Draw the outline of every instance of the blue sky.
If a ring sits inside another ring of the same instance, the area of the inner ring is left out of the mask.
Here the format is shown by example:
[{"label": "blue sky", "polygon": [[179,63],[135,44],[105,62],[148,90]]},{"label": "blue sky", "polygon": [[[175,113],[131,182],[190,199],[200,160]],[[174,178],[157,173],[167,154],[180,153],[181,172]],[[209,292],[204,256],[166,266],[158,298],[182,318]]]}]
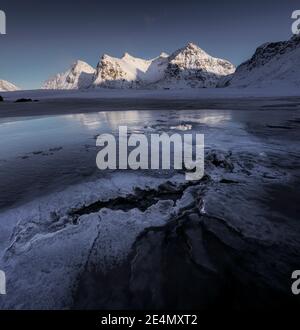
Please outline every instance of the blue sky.
[{"label": "blue sky", "polygon": [[197,44],[213,56],[224,58],[237,65],[252,55],[256,47],[265,42],[289,39],[291,35],[291,12],[300,8],[299,0],[257,0],[247,1],[235,0],[185,1],[153,0],[148,2],[136,1],[120,1],[82,0],[76,1],[62,0],[58,1],[14,0],[1,0],[0,9],[6,11],[7,21],[7,35],[0,35],[0,78],[10,81],[23,88],[38,88],[44,80],[58,72],[65,71],[76,59],[81,59],[95,66],[103,52],[117,57],[126,52],[138,57],[153,58],[163,51],[170,53],[191,41]]}]

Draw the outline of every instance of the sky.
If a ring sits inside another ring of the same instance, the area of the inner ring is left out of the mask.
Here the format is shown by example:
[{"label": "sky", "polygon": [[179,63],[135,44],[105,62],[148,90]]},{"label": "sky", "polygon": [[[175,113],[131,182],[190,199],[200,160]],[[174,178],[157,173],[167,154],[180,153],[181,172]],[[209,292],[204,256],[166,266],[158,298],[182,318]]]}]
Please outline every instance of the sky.
[{"label": "sky", "polygon": [[135,57],[152,58],[158,56],[162,51],[170,53],[184,46],[189,42],[193,42],[213,56],[227,59],[237,65],[249,58],[258,46],[265,42],[285,40],[291,36],[292,12],[300,7],[300,0],[212,0],[206,1],[196,0],[162,0],[158,1],[126,0],[121,1],[83,0],[74,1],[66,0],[43,1],[39,0],[1,0],[0,7],[6,14],[7,35],[0,35],[0,79],[5,79],[25,89],[39,88],[45,80],[59,72],[65,71],[75,60],[80,59],[95,67],[104,53],[119,57],[126,51]]}]

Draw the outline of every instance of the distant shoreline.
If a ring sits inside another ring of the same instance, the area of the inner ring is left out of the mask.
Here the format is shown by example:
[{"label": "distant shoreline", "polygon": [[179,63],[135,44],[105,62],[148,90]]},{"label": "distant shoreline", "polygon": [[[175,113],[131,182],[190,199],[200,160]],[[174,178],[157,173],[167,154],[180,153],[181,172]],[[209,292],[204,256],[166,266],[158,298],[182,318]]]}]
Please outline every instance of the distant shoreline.
[{"label": "distant shoreline", "polygon": [[[257,109],[266,110],[271,106],[279,107],[282,109],[288,109],[300,107],[300,91],[290,91],[290,95],[284,96],[275,95],[265,90],[254,91],[246,90],[222,89],[208,89],[200,90],[170,90],[166,91],[118,90],[84,91],[60,91],[42,90],[7,92],[0,92],[5,101],[0,103],[0,118],[30,117],[35,116],[63,115],[109,111],[170,110],[204,110],[213,109],[246,110]],[[13,103],[20,98],[30,98],[40,102]]]}]

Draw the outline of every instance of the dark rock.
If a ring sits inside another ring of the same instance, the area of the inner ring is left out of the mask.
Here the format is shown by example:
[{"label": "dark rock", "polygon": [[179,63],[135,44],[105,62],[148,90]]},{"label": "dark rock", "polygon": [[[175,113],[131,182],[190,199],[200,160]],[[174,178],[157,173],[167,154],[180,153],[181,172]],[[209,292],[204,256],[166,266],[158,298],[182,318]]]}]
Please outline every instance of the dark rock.
[{"label": "dark rock", "polygon": [[231,180],[229,179],[224,178],[220,180],[220,183],[231,184],[235,184],[239,182],[237,181]]},{"label": "dark rock", "polygon": [[208,154],[206,158],[207,162],[211,163],[212,164],[216,167],[220,167],[228,170],[231,171],[234,169],[234,166],[230,158],[231,157],[231,153],[225,154],[218,152],[214,151],[209,154]]},{"label": "dark rock", "polygon": [[19,98],[21,99],[18,99],[14,102],[16,103],[29,102],[33,102],[33,100],[29,98],[28,99],[24,98]]},{"label": "dark rock", "polygon": [[4,100],[2,96],[0,94],[0,102],[3,102]]}]

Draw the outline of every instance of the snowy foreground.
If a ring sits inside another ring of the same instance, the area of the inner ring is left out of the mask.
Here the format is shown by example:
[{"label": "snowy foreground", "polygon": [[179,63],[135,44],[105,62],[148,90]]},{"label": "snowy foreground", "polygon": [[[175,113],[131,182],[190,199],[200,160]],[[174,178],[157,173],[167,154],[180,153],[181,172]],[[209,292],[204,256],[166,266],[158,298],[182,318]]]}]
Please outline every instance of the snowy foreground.
[{"label": "snowy foreground", "polygon": [[[228,308],[268,308],[300,304],[292,294],[290,275],[300,264],[299,185],[299,104],[295,103],[286,110],[273,106],[251,111],[211,110],[101,112],[100,113],[4,120],[0,121],[0,197],[1,201],[0,226],[0,268],[7,273],[7,296],[0,296],[0,308],[8,309],[133,308]],[[135,132],[182,132],[186,130],[205,134],[206,157],[205,176],[198,182],[185,182],[184,173],[172,171],[167,173],[160,172],[120,171],[100,173],[95,167],[95,137],[102,132],[115,132],[118,126],[125,123]]]}]

